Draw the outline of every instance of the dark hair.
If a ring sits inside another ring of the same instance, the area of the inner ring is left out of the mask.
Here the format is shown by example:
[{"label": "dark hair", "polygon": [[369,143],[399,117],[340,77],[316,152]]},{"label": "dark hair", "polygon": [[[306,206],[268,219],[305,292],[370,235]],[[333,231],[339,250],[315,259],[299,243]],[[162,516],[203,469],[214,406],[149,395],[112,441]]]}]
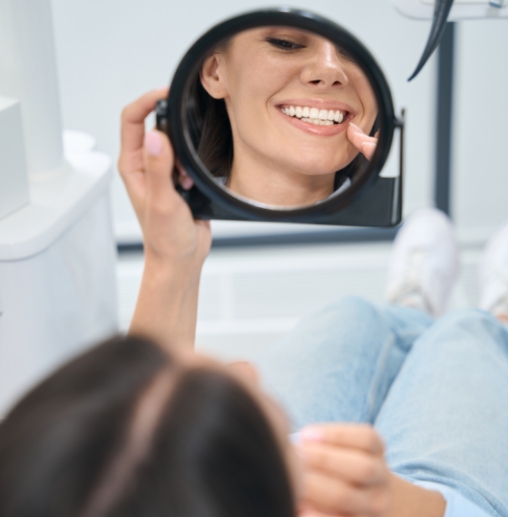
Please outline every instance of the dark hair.
[{"label": "dark hair", "polygon": [[[17,405],[0,425],[0,516],[5,517],[160,517],[294,517],[295,509],[289,477],[281,449],[265,416],[258,405],[243,387],[231,377],[208,368],[184,369],[156,345],[142,338],[118,337],[99,346],[69,363],[40,384]],[[152,430],[146,434],[144,453],[136,456],[132,451],[132,432],[140,404],[155,382],[165,376],[173,383],[156,416]],[[98,493],[109,492],[107,504],[92,506]],[[90,513],[90,507],[100,509]]]},{"label": "dark hair", "polygon": [[[190,137],[200,159],[214,177],[226,178],[226,184],[229,179],[234,157],[234,149],[231,125],[224,100],[211,97],[202,85],[199,72],[189,86],[187,117]],[[357,174],[366,168],[369,162],[361,152],[344,168],[336,172],[334,190],[338,189],[348,177],[351,181]],[[379,119],[377,116],[369,136],[374,136],[379,128]]]}]

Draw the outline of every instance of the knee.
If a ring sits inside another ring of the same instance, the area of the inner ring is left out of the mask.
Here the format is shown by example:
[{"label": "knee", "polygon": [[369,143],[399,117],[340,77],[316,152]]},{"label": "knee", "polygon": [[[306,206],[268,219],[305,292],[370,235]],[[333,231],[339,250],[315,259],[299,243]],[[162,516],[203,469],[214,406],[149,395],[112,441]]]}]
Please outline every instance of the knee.
[{"label": "knee", "polygon": [[437,325],[442,328],[458,328],[471,330],[484,327],[489,327],[493,325],[499,325],[496,319],[492,314],[477,308],[468,308],[451,312],[444,316],[438,321]]},{"label": "knee", "polygon": [[476,308],[471,308],[454,311],[446,315],[436,322],[433,329],[442,340],[458,340],[464,342],[469,342],[474,341],[480,344],[492,341],[505,344],[507,335],[506,331],[500,323],[492,314]]},{"label": "knee", "polygon": [[371,318],[378,315],[378,308],[371,302],[358,296],[349,295],[339,300],[336,305],[338,310],[345,315],[355,318],[359,318],[363,317],[367,318]]},{"label": "knee", "polygon": [[360,328],[372,329],[376,327],[380,320],[379,310],[376,305],[358,296],[348,295],[327,308],[328,315],[333,315],[334,319],[341,322],[344,326],[354,326],[357,331]]}]

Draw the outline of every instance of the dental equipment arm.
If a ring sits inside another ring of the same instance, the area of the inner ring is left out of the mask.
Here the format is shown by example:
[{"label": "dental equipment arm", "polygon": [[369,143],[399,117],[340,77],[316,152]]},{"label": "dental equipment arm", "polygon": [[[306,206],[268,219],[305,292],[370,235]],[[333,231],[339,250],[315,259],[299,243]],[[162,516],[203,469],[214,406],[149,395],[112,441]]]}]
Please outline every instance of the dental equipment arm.
[{"label": "dental equipment arm", "polygon": [[436,0],[434,8],[433,22],[430,34],[425,48],[418,64],[415,70],[408,80],[409,81],[415,78],[424,66],[439,44],[445,30],[448,17],[454,0]]}]

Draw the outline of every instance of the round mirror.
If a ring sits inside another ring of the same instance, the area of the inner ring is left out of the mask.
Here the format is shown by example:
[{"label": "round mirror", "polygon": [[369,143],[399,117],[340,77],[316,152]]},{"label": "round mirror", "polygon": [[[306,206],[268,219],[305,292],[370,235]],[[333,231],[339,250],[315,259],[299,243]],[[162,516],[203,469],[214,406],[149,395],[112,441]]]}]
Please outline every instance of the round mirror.
[{"label": "round mirror", "polygon": [[273,220],[302,220],[342,210],[377,177],[387,158],[396,122],[389,88],[380,69],[366,48],[348,32],[332,22],[312,13],[286,9],[275,9],[245,14],[217,25],[200,38],[186,54],[175,73],[165,111],[159,114],[159,123],[168,131],[177,155],[205,199],[210,199],[240,217]]}]

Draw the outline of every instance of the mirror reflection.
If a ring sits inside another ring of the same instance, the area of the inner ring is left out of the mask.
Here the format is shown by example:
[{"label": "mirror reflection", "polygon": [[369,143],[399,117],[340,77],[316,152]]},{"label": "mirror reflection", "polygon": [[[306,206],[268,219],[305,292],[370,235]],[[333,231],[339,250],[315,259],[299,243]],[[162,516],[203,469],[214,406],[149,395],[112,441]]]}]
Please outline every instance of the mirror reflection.
[{"label": "mirror reflection", "polygon": [[191,80],[186,109],[188,129],[199,157],[215,180],[246,200],[262,204],[287,208],[314,204],[348,188],[357,176],[365,172],[377,146],[378,126],[378,105],[371,85],[360,65],[352,56],[322,36],[292,27],[282,26],[266,26],[243,31],[221,43],[203,59],[200,69]]}]

